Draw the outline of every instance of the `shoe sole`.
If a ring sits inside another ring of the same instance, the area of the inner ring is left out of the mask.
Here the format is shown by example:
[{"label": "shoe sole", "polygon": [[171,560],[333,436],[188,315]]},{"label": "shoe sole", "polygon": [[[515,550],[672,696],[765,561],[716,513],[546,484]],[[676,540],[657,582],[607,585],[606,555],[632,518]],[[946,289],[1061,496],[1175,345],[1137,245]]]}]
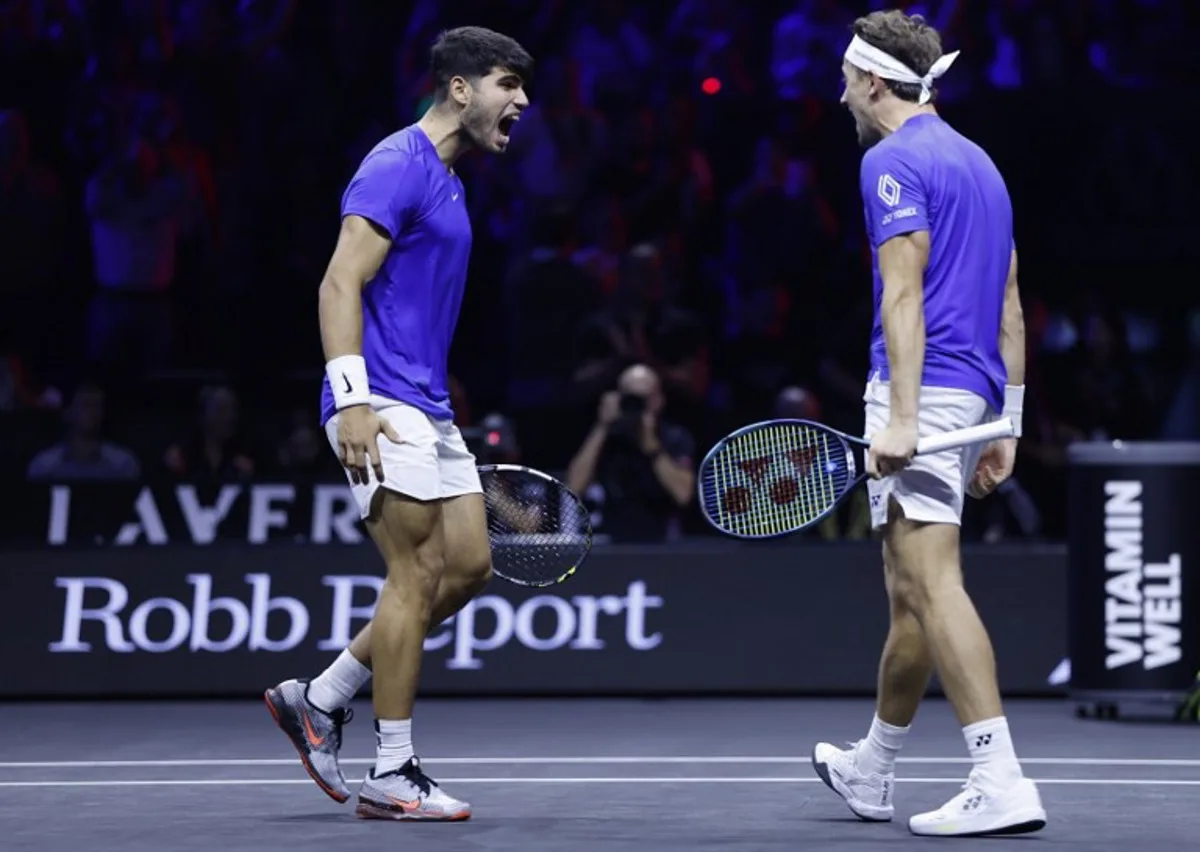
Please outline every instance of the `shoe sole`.
[{"label": "shoe sole", "polygon": [[827,764],[817,760],[815,747],[811,758],[814,769],[823,782],[837,795],[844,801],[851,812],[859,819],[866,822],[889,822],[893,819],[891,815],[879,816],[867,815],[859,812],[851,803],[848,797],[837,789],[831,776]]},{"label": "shoe sole", "polygon": [[360,799],[356,807],[355,816],[361,819],[369,819],[399,821],[450,822],[468,821],[472,815],[469,810],[458,814],[448,815],[430,815],[400,809],[374,803]]},{"label": "shoe sole", "polygon": [[1044,813],[1035,813],[1012,824],[990,829],[959,833],[926,833],[913,830],[910,824],[910,831],[914,836],[959,838],[968,837],[1011,836],[1036,832],[1042,830],[1048,823]]},{"label": "shoe sole", "polygon": [[343,804],[348,801],[350,797],[349,792],[343,794],[331,788],[315,769],[304,747],[297,741],[292,731],[290,731],[271,697],[271,690],[267,690],[264,694],[264,700],[276,724],[296,750],[307,773],[310,777],[324,793],[338,803]]}]

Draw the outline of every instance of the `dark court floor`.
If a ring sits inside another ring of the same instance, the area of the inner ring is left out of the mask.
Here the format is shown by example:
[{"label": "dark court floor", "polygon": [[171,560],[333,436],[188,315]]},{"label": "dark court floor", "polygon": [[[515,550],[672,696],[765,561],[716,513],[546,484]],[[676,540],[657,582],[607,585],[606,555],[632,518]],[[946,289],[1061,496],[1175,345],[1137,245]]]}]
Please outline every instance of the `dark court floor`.
[{"label": "dark court floor", "polygon": [[[414,739],[432,776],[475,808],[472,821],[456,824],[403,824],[356,820],[352,803],[337,806],[311,783],[260,701],[190,704],[0,704],[0,848],[17,852],[81,849],[91,852],[133,852],[395,849],[545,852],[830,849],[852,852],[943,843],[967,851],[1028,844],[1030,849],[1108,850],[1194,848],[1200,833],[1200,729],[1166,724],[1078,720],[1067,702],[1010,702],[1006,709],[1027,774],[1039,781],[1050,823],[1041,833],[1014,838],[938,840],[909,836],[906,816],[941,804],[958,790],[968,770],[961,734],[949,708],[938,700],[923,707],[898,771],[896,820],[890,824],[861,824],[816,777],[807,758],[814,740],[855,740],[865,732],[873,708],[868,701],[768,700],[588,701],[423,701],[414,722]],[[361,702],[343,747],[346,769],[355,790],[373,752],[370,705]]]}]

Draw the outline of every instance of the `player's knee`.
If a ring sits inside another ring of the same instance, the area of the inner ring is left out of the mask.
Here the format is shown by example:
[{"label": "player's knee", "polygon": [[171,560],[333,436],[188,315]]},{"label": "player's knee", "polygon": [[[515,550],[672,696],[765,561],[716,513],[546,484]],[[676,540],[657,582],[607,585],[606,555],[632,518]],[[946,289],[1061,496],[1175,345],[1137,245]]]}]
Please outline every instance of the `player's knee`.
[{"label": "player's knee", "polygon": [[914,595],[907,582],[898,582],[895,569],[890,566],[885,566],[885,586],[890,606],[890,615],[893,623],[914,616],[916,603],[913,599]]},{"label": "player's knee", "polygon": [[431,544],[417,549],[406,558],[393,560],[388,566],[386,583],[394,587],[406,598],[427,602],[433,600],[445,569],[445,559],[441,548]]},{"label": "player's knee", "polygon": [[490,547],[484,547],[474,557],[468,566],[468,575],[474,584],[485,585],[493,578],[493,568]]},{"label": "player's knee", "polygon": [[935,573],[929,570],[929,565],[914,565],[911,560],[894,557],[886,570],[886,583],[893,619],[911,614],[919,616],[928,610],[937,593],[937,584],[932,579]]},{"label": "player's knee", "polygon": [[493,577],[492,561],[488,558],[477,565],[469,576],[468,585],[468,589],[473,595],[483,591],[483,590],[491,581]]},{"label": "player's knee", "polygon": [[489,551],[485,548],[481,552],[471,554],[455,567],[455,576],[458,583],[466,593],[473,595],[482,591],[492,579],[493,573],[492,563]]},{"label": "player's knee", "polygon": [[940,603],[958,595],[962,589],[961,575],[954,564],[931,559],[916,567],[901,565],[894,570],[889,589],[893,612],[911,612],[919,617],[938,607]]},{"label": "player's knee", "polygon": [[921,583],[911,576],[903,575],[894,569],[889,572],[888,593],[893,617],[921,613],[928,598],[928,590],[923,588]]}]

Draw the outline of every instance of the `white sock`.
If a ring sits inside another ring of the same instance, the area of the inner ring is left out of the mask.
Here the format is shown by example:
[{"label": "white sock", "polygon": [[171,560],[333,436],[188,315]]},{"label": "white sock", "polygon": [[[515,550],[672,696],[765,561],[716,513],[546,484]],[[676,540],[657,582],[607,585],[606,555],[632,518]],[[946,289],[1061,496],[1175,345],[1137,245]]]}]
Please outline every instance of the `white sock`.
[{"label": "white sock", "polygon": [[1021,779],[1023,774],[1015,753],[1006,717],[1001,716],[971,724],[962,729],[974,767],[973,779],[980,788],[989,793],[999,793]]},{"label": "white sock", "polygon": [[380,720],[375,721],[377,744],[377,761],[375,767],[375,776],[398,769],[414,756],[411,733],[411,719],[401,720]]},{"label": "white sock", "polygon": [[866,774],[888,775],[893,773],[896,759],[911,726],[900,727],[884,722],[876,715],[873,720],[867,737],[857,752],[856,763],[859,769]]},{"label": "white sock", "polygon": [[319,709],[327,713],[346,707],[371,676],[371,670],[358,661],[347,649],[342,652],[328,668],[310,682],[307,695],[309,702]]}]

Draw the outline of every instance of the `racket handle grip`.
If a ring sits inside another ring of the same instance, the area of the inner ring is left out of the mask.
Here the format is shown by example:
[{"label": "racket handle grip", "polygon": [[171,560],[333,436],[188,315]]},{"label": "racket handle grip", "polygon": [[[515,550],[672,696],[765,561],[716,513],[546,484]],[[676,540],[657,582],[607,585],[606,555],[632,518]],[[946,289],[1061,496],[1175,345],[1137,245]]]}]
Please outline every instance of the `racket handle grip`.
[{"label": "racket handle grip", "polygon": [[917,454],[924,454],[957,448],[978,443],[984,443],[999,439],[1015,437],[1015,428],[1010,418],[1002,417],[995,421],[926,437],[918,440],[916,450]]}]

